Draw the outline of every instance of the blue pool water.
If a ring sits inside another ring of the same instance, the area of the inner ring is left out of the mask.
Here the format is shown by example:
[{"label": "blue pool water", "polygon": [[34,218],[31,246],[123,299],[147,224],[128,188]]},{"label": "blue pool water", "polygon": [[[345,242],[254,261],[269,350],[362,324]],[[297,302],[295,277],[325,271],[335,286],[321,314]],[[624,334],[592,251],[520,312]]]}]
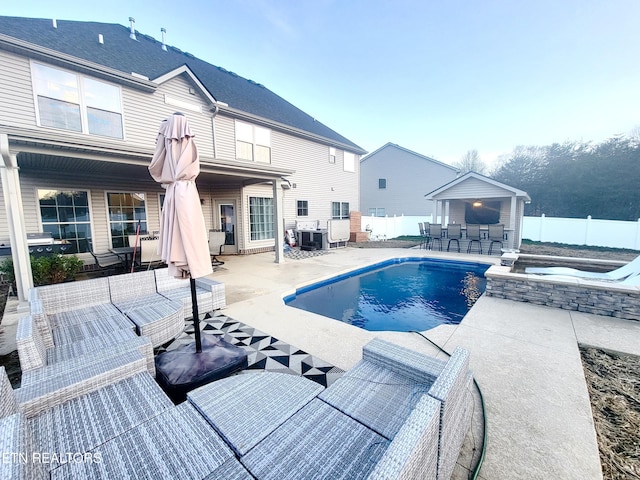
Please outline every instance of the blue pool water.
[{"label": "blue pool water", "polygon": [[370,331],[417,331],[426,330],[442,324],[458,324],[487,286],[484,273],[490,266],[476,263],[416,258],[403,258],[392,260],[358,270],[300,289],[284,299],[287,305],[339,320]]}]

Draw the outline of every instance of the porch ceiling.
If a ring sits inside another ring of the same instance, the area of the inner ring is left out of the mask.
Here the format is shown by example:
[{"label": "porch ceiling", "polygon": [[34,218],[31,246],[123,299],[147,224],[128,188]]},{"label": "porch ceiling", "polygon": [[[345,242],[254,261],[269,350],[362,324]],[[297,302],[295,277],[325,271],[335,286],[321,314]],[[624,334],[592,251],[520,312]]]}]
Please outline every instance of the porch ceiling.
[{"label": "porch ceiling", "polygon": [[[143,183],[155,184],[148,171],[150,156],[146,159],[137,157],[125,159],[106,156],[101,160],[69,156],[65,156],[28,152],[21,152],[18,156],[18,164],[22,172],[42,175],[48,172],[59,175],[68,172],[73,172],[74,176],[94,178],[137,180]],[[198,183],[205,183],[212,186],[245,185],[260,183],[283,177],[293,172],[286,170],[261,171],[251,172],[251,166],[239,166],[220,164],[201,160],[201,172],[198,178]]]}]

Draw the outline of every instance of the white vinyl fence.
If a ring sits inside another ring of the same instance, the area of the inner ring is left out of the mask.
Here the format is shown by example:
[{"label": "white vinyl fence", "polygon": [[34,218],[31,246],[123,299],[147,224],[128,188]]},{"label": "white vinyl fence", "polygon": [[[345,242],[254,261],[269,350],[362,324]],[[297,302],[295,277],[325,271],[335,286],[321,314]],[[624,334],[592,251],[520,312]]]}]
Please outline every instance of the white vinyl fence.
[{"label": "white vinyl fence", "polygon": [[[543,217],[524,217],[522,238],[534,241],[631,249],[640,250],[640,218],[637,222],[593,219],[589,216],[585,219]],[[383,240],[405,235],[415,236],[419,234],[418,222],[434,222],[431,215],[423,216],[406,216],[380,217],[362,216],[362,230],[371,232],[370,237],[374,240]]]}]

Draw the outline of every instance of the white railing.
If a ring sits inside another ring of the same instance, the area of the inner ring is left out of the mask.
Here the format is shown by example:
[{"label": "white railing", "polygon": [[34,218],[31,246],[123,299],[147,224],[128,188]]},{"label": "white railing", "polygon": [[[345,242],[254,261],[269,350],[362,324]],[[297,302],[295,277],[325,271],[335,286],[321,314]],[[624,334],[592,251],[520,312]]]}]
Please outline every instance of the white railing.
[{"label": "white railing", "polygon": [[[640,218],[637,222],[593,219],[589,215],[586,219],[543,217],[523,217],[523,225],[522,238],[534,241],[631,249],[640,250]],[[419,235],[418,222],[434,222],[431,215],[423,216],[406,216],[380,217],[362,216],[362,231],[370,231],[370,237],[374,240],[380,240],[389,239],[404,235],[413,236]]]}]

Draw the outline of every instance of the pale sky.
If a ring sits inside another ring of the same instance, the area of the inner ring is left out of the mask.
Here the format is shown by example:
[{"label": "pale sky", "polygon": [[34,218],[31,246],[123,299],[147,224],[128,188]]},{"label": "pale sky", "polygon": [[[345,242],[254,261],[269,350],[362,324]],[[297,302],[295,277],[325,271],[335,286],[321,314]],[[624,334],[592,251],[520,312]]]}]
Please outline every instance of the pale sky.
[{"label": "pale sky", "polygon": [[546,145],[567,140],[600,141],[617,134],[627,134],[640,126],[640,4],[639,0],[541,0],[525,2],[516,0],[448,1],[424,0],[110,0],[99,7],[88,1],[22,0],[2,3],[0,15],[91,21],[128,25],[129,16],[136,18],[136,30],[160,39],[160,27],[167,28],[167,43],[261,84],[371,153],[389,141],[449,164],[458,161],[468,150],[477,149],[485,163],[519,145]]}]

